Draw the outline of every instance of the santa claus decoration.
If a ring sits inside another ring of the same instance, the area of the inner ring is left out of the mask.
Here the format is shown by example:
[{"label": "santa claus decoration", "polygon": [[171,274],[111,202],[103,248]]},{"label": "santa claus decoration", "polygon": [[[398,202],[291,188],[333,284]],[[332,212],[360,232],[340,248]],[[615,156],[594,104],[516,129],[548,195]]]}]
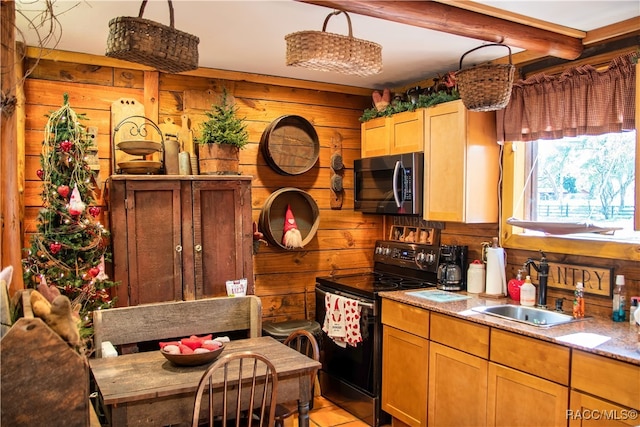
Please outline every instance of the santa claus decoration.
[{"label": "santa claus decoration", "polygon": [[285,219],[283,231],[283,236],[282,243],[287,249],[302,248],[303,246],[302,237],[297,225],[295,218],[291,209],[290,205],[287,205],[287,209],[285,215]]}]

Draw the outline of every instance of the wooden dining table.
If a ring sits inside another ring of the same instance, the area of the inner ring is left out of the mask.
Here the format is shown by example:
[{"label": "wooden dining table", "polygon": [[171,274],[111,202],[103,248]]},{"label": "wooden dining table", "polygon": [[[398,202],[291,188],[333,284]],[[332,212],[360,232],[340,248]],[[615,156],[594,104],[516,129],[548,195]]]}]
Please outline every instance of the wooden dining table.
[{"label": "wooden dining table", "polygon": [[[124,355],[115,357],[91,359],[90,364],[93,385],[98,396],[97,400],[111,426],[147,426],[190,425],[194,406],[196,389],[203,373],[209,364],[198,366],[178,366],[167,360],[158,350]],[[221,355],[237,352],[252,351],[262,354],[271,360],[275,367],[278,379],[277,398],[278,403],[298,401],[299,419],[299,427],[309,427],[309,404],[313,396],[310,374],[321,367],[320,363],[302,354],[271,337],[266,336],[253,338],[234,340],[227,343]]]}]

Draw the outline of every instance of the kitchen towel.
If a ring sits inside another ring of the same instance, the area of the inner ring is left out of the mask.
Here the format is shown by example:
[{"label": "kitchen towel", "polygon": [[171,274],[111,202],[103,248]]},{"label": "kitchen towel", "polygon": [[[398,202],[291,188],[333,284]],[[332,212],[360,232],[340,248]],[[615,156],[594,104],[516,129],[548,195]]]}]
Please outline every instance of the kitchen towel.
[{"label": "kitchen towel", "polygon": [[487,265],[486,272],[486,279],[485,283],[486,287],[486,294],[493,295],[506,295],[507,291],[506,283],[505,260],[506,255],[503,248],[499,247],[495,248],[491,247],[486,249],[486,260]]},{"label": "kitchen towel", "polygon": [[361,309],[357,300],[352,299],[328,293],[325,297],[326,312],[323,327],[323,331],[338,345],[344,348],[347,344],[353,346],[362,341],[360,326]]}]

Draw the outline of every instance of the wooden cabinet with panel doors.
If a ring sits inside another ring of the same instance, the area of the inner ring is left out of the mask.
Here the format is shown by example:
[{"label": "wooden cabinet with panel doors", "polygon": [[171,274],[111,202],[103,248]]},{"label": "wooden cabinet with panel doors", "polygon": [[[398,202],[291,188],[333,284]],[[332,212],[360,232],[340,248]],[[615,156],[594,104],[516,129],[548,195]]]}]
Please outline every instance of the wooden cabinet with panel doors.
[{"label": "wooden cabinet with panel doors", "polygon": [[361,126],[361,155],[363,158],[394,154],[402,154],[416,152],[422,152],[424,148],[425,127],[424,129],[426,109],[421,108],[414,111],[408,111],[395,114],[389,117],[381,117],[365,122]]},{"label": "wooden cabinet with panel doors", "polygon": [[416,427],[427,427],[427,393],[429,366],[429,312],[424,310],[393,301],[383,299],[382,306],[383,340],[382,373],[382,409],[391,415],[394,419],[394,425],[404,424]]},{"label": "wooden cabinet with panel doors", "polygon": [[495,112],[469,112],[460,100],[435,105],[426,109],[424,157],[425,164],[424,207],[424,219],[430,221],[443,221],[467,223],[492,223],[498,221],[498,208],[499,146],[496,141],[496,131]]},{"label": "wooden cabinet with panel doors", "polygon": [[429,389],[428,425],[466,425],[481,426],[486,424],[487,400],[487,359],[489,351],[489,327],[438,313],[432,313],[430,328]]},{"label": "wooden cabinet with panel doors", "polygon": [[621,426],[637,426],[640,422],[640,367],[632,365],[628,363],[579,350],[573,350],[572,355],[571,386],[569,423],[571,427],[596,425]]},{"label": "wooden cabinet with panel doors", "polygon": [[114,280],[121,282],[114,291],[118,306],[125,306],[176,300],[189,300],[217,296],[226,296],[226,280],[247,278],[249,293],[253,293],[251,190],[251,177],[224,176],[115,175],[109,179],[108,193],[113,252]]}]

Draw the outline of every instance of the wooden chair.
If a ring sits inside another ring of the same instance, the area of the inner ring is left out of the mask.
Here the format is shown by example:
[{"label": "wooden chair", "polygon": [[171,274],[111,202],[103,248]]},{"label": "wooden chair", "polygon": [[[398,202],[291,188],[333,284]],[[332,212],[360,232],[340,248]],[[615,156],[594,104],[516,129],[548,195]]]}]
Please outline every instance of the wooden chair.
[{"label": "wooden chair", "polygon": [[[291,333],[284,342],[284,344],[309,357],[317,361],[320,359],[320,352],[318,343],[313,334],[306,330],[299,329]],[[298,407],[297,401],[295,401],[276,405],[275,420],[275,427],[283,427],[285,419],[297,413]],[[315,371],[310,375],[311,389],[314,387],[317,371]]]},{"label": "wooden chair", "polygon": [[[274,421],[278,380],[275,368],[269,359],[262,355],[251,351],[246,351],[222,356],[213,363],[204,373],[199,383],[196,394],[192,420],[192,427],[205,425],[214,426],[214,419],[216,424],[226,427],[233,426],[237,427],[244,426],[271,427]],[[221,405],[216,399],[216,393],[213,389],[214,377],[223,379],[223,389],[219,394],[222,400]],[[202,424],[201,419],[202,402],[205,391],[209,394],[206,396],[208,408],[206,412],[208,423]],[[242,408],[253,408],[254,416],[250,418],[245,415],[251,412]]]}]

